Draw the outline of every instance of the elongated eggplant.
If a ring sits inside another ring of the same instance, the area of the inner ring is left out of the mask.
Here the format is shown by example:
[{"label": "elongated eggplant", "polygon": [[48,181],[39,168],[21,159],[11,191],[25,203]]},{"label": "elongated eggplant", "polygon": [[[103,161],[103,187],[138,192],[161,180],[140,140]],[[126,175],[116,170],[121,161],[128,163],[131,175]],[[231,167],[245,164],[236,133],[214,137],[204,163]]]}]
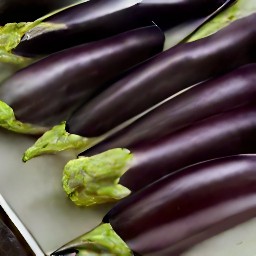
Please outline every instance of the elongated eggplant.
[{"label": "elongated eggplant", "polygon": [[163,137],[191,124],[196,121],[201,120],[210,116],[216,114],[244,105],[251,101],[254,102],[256,97],[256,64],[248,64],[217,78],[201,83],[161,105],[136,121],[127,127],[114,134],[82,154],[88,156],[94,155],[113,148],[127,148],[140,144],[158,140]]},{"label": "elongated eggplant", "polygon": [[72,201],[78,205],[88,205],[118,200],[128,195],[132,192],[137,191],[169,173],[189,165],[215,158],[233,154],[252,153],[256,153],[256,106],[249,104],[202,120],[167,136],[157,141],[146,143],[138,144],[132,147],[112,149],[91,157],[82,157],[68,162],[64,169],[63,178],[63,188]]},{"label": "elongated eggplant", "polygon": [[115,36],[89,44],[85,44],[56,53],[45,58],[19,71],[0,86],[0,99],[13,108],[16,118],[20,121],[25,123],[34,124],[38,126],[49,127],[67,119],[72,111],[82,102],[86,101],[96,92],[105,89],[107,82],[138,63],[156,54],[162,50],[164,42],[164,33],[156,26],[154,25],[125,32]]},{"label": "elongated eggplant", "polygon": [[184,22],[186,20],[195,19],[199,17],[205,16],[205,14],[209,14],[224,4],[227,0],[197,0],[191,1],[187,0],[183,1],[163,0],[162,1],[156,0],[143,0],[139,5],[140,12],[142,16],[152,20],[159,26],[163,29],[165,28],[169,28],[180,23]]},{"label": "elongated eggplant", "polygon": [[[67,250],[75,255],[80,255],[95,248],[96,255],[102,255],[107,252],[116,255],[133,255],[129,249],[143,256],[177,256],[194,245],[235,226],[255,217],[256,213],[256,155],[233,155],[196,164],[185,168],[166,176],[140,191],[123,200],[112,208],[104,218],[102,224],[92,231],[78,238],[59,249],[52,255],[66,255]],[[116,250],[123,248],[122,254]],[[141,182],[138,178],[135,182]]]},{"label": "elongated eggplant", "polygon": [[[89,1],[67,9],[43,20],[44,21],[26,33],[21,42],[15,50],[15,53],[26,56],[51,53],[71,46],[104,38],[127,30],[146,25],[157,17],[162,17],[161,20],[164,20],[167,26],[171,26],[179,22],[188,20],[194,18],[204,17],[210,14],[230,0],[202,0],[188,1],[181,0],[173,2],[169,0],[161,1],[135,0],[91,0]],[[193,8],[193,12],[189,11]],[[155,15],[152,10],[156,13]]]},{"label": "elongated eggplant", "polygon": [[[255,51],[254,47],[255,39],[255,31],[254,27],[250,25],[256,22],[256,13],[245,18],[235,21],[230,25],[210,36],[193,42],[176,46],[146,61],[137,67],[129,74],[110,86],[109,88],[75,111],[67,122],[66,131],[65,133],[65,125],[58,126],[44,135],[29,149],[31,157],[23,157],[25,161],[32,157],[47,153],[53,153],[72,148],[85,149],[93,145],[106,136],[114,128],[120,125],[124,122],[137,115],[172,95],[195,84],[230,71],[238,67],[255,61]],[[78,140],[80,141],[79,147],[75,147]],[[61,143],[55,144],[50,141],[58,141]],[[81,136],[79,140],[78,135]]]},{"label": "elongated eggplant", "polygon": [[74,4],[79,1],[77,0],[39,0],[22,0],[24,1],[16,0],[1,0],[0,9],[0,24],[2,25],[6,23],[15,22],[19,22],[23,21],[24,22],[33,21],[41,16],[46,14],[57,9],[73,4]]},{"label": "elongated eggplant", "polygon": [[91,0],[69,8],[47,18],[43,20],[43,22],[26,33],[19,44],[14,51],[17,54],[25,56],[32,56],[42,54],[47,54],[76,45],[101,39],[144,25],[149,24],[140,19],[137,10],[137,4],[142,0],[133,0],[129,1],[125,0]]},{"label": "elongated eggplant", "polygon": [[183,44],[172,48],[143,63],[132,73],[118,81],[77,111],[68,122],[68,132],[88,137],[94,137],[99,136],[110,130],[125,121],[144,111],[150,107],[171,95],[187,87],[245,64],[255,60],[254,46],[255,38],[255,29],[250,24],[256,23],[256,13],[247,17],[234,22],[229,26],[214,34],[206,38],[193,42],[187,44]]}]

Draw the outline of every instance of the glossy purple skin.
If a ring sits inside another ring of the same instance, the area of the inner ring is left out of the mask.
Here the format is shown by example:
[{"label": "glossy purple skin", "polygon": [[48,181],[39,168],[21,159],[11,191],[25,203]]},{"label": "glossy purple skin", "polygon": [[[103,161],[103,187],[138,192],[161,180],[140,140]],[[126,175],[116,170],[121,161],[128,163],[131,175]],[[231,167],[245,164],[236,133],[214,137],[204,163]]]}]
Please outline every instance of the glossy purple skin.
[{"label": "glossy purple skin", "polygon": [[91,156],[113,148],[127,148],[140,144],[158,140],[163,137],[189,125],[195,122],[216,114],[229,110],[254,101],[256,97],[256,64],[248,64],[217,78],[209,80],[199,84],[178,96],[168,101],[154,110],[150,112],[130,125],[126,128],[121,130],[90,149],[80,155]]},{"label": "glossy purple skin", "polygon": [[93,0],[91,1],[85,2],[60,12],[44,20],[46,22],[56,24],[62,24],[66,26],[66,28],[55,30],[47,30],[43,33],[38,34],[32,38],[27,36],[30,32],[27,33],[22,39],[20,43],[13,52],[25,56],[32,56],[52,53],[72,46],[93,41],[98,40],[141,26],[150,24],[149,22],[145,22],[139,18],[136,5],[140,0],[133,0],[129,6],[125,0],[121,1],[111,0]]},{"label": "glossy purple skin", "polygon": [[162,27],[169,27],[181,22],[196,18],[204,17],[210,14],[220,7],[226,0],[181,0],[175,1],[171,0],[167,1],[157,1],[150,3],[146,0],[141,2],[140,0],[134,0],[127,4],[127,0],[91,0],[91,1],[83,3],[65,10],[46,19],[43,21],[58,24],[62,24],[66,25],[66,29],[51,30],[32,37],[24,36],[21,42],[17,47],[14,52],[21,55],[30,56],[50,53],[75,45],[87,42],[98,40],[127,30],[146,25],[154,21]]},{"label": "glossy purple skin", "polygon": [[188,0],[182,1],[164,0],[158,1],[160,0],[141,0],[143,1],[139,4],[139,8],[142,15],[154,21],[158,25],[162,28],[168,28],[178,24],[184,22],[184,20],[195,19],[200,17],[204,17],[207,14],[209,14],[228,1],[224,0]]},{"label": "glossy purple skin", "polygon": [[256,106],[248,105],[204,119],[176,132],[169,135],[155,142],[139,144],[133,147],[128,148],[134,156],[132,165],[126,173],[120,178],[120,183],[133,191],[136,191],[164,176],[181,168],[201,161],[205,161],[214,158],[235,154],[252,153],[256,153]]},{"label": "glossy purple skin", "polygon": [[92,97],[94,93],[104,90],[107,86],[106,83],[133,66],[162,51],[165,37],[163,33],[156,25],[136,29],[114,36],[110,38],[68,49],[51,55],[19,71],[0,86],[0,99],[10,105],[13,109],[18,120],[29,123],[47,126],[51,126],[67,119],[72,111],[82,102],[86,101]]},{"label": "glossy purple skin", "polygon": [[250,25],[256,23],[256,13],[245,18],[236,21],[227,27],[208,37],[189,43],[176,46],[152,58],[138,66],[134,71],[115,83],[102,93],[83,106],[73,115],[69,121],[69,131],[74,134],[78,134],[87,137],[96,137],[102,135],[123,122],[133,117],[159,102],[176,93],[192,85],[210,78],[227,72],[238,67],[254,61],[255,59],[255,35],[256,29]]},{"label": "glossy purple skin", "polygon": [[109,222],[118,235],[124,240],[131,249],[143,256],[177,256],[190,247],[206,239],[235,226],[256,216],[256,155],[241,155],[217,159],[190,166],[175,173],[164,177],[153,184],[121,201],[105,216],[104,222]]},{"label": "glossy purple skin", "polygon": [[1,0],[0,9],[0,24],[3,25],[6,23],[17,22],[24,22],[33,21],[38,18],[52,11],[75,3],[77,1],[75,0],[21,0]]}]

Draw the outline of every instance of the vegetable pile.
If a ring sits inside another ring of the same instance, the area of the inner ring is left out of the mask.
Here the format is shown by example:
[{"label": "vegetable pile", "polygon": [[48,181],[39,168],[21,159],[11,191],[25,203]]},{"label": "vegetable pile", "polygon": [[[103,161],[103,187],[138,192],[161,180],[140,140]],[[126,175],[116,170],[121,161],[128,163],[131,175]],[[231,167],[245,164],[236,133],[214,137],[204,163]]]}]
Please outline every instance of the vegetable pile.
[{"label": "vegetable pile", "polygon": [[[7,72],[1,77],[0,94],[0,127],[16,133],[38,136],[37,140],[23,155],[24,162],[44,154],[54,154],[66,150],[75,150],[78,157],[66,164],[63,171],[62,186],[69,199],[78,207],[117,202],[98,227],[58,249],[53,255],[80,255],[161,256],[180,255],[190,247],[256,216],[256,54],[255,50],[256,34],[256,0],[182,0],[178,1],[136,0],[115,0],[65,1],[61,3],[55,0],[54,4],[45,0],[44,5],[34,2],[33,8],[39,11],[30,16],[15,16],[17,2],[4,5],[0,9],[4,14],[0,31],[0,63]],[[171,48],[166,45],[167,33],[189,25],[190,29]],[[30,1],[24,1],[21,8],[31,5]]]}]

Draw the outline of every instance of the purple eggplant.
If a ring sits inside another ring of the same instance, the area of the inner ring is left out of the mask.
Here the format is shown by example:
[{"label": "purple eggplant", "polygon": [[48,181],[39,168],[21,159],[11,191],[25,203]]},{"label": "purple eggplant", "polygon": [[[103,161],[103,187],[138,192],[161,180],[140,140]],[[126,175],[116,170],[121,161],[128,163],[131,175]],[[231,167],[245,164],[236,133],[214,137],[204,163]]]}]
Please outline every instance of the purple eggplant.
[{"label": "purple eggplant", "polygon": [[55,10],[75,3],[79,1],[75,0],[21,0],[23,1],[17,0],[1,0],[0,7],[0,24],[2,25],[6,23],[15,22],[24,22],[33,21],[38,18],[50,12]]},{"label": "purple eggplant", "polygon": [[153,20],[159,21],[160,25],[171,26],[183,21],[186,21],[193,18],[201,18],[209,15],[230,0],[196,0],[192,1],[188,0],[179,0],[175,2],[171,0],[159,1],[137,0],[91,0],[60,12],[45,19],[38,25],[26,33],[20,43],[14,51],[18,55],[31,56],[50,53],[72,46],[101,39],[131,29],[146,25]]},{"label": "purple eggplant", "polygon": [[[31,147],[26,151],[23,160],[26,161],[33,157],[48,153],[55,153],[64,150],[74,148],[80,153],[108,136],[114,131],[115,132],[125,121],[129,122],[129,119],[135,117],[156,104],[176,93],[193,85],[226,73],[248,63],[252,63],[256,60],[254,42],[255,44],[255,28],[250,25],[256,23],[256,13],[233,22],[228,26],[212,35],[202,39],[189,43],[178,45],[153,57],[134,68],[133,71],[128,74],[114,83],[107,89],[91,100],[87,103],[82,105],[75,111],[67,122],[66,127],[62,124],[49,131],[43,136]],[[50,141],[59,141],[58,145]]]},{"label": "purple eggplant", "polygon": [[82,102],[89,100],[95,93],[105,89],[109,80],[113,79],[121,73],[142,61],[156,54],[162,50],[164,42],[164,34],[156,25],[140,28],[133,30],[96,42],[82,45],[59,52],[49,56],[19,71],[0,86],[0,99],[10,106],[14,111],[16,118],[20,121],[26,123],[49,127],[67,119],[72,111]]},{"label": "purple eggplant", "polygon": [[141,15],[142,16],[152,20],[159,26],[163,29],[180,24],[186,20],[195,19],[202,17],[211,13],[219,7],[230,1],[222,0],[192,0],[194,1],[188,0],[182,1],[164,0],[158,1],[160,0],[142,0],[138,7],[139,7]]},{"label": "purple eggplant", "polygon": [[249,24],[256,22],[256,13],[247,17],[234,22],[229,26],[210,36],[197,41],[177,46],[172,48],[141,64],[130,74],[119,80],[102,93],[76,111],[72,116],[68,122],[68,132],[86,137],[95,137],[100,136],[125,121],[143,112],[148,108],[170,96],[194,84],[229,71],[240,66],[255,61],[254,45],[255,39],[255,28]]},{"label": "purple eggplant", "polygon": [[199,84],[185,92],[169,100],[147,114],[137,120],[130,125],[107,138],[82,154],[88,156],[94,155],[113,148],[126,148],[132,147],[137,144],[140,144],[158,140],[163,137],[189,125],[196,121],[201,120],[208,117],[240,106],[255,101],[256,95],[256,64],[248,64],[224,75]]},{"label": "purple eggplant", "polygon": [[125,0],[90,0],[64,10],[43,20],[44,21],[26,33],[19,44],[14,51],[17,54],[25,56],[32,56],[51,53],[76,45],[101,39],[141,26],[145,25],[149,23],[139,19],[139,15],[137,11],[137,4],[142,0],[133,0],[129,1]]},{"label": "purple eggplant", "polygon": [[[178,256],[191,247],[213,236],[255,217],[256,213],[256,155],[234,155],[202,162],[185,168],[166,176],[140,191],[123,200],[113,207],[103,219],[102,224],[92,231],[69,243],[58,250],[52,255],[67,255],[67,250],[74,255],[80,255],[95,248],[99,255],[106,253],[117,255],[133,255],[129,249],[142,256]],[[122,247],[123,254],[114,249]],[[136,182],[141,182],[137,177]]]},{"label": "purple eggplant", "polygon": [[80,156],[78,159],[69,161],[64,169],[63,178],[63,188],[71,200],[78,205],[91,205],[97,203],[101,203],[118,200],[144,187],[166,175],[176,170],[198,162],[234,154],[251,153],[256,153],[256,106],[249,104],[202,120],[158,140],[153,142],[138,144],[132,147],[112,149],[91,157],[84,157]]}]

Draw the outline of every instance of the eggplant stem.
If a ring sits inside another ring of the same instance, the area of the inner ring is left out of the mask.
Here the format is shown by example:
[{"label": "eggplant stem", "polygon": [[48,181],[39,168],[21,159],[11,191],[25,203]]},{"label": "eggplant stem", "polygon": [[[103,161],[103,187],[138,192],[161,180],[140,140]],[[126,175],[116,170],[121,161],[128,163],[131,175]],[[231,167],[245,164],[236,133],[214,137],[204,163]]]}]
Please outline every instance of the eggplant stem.
[{"label": "eggplant stem", "polygon": [[36,141],[34,145],[27,149],[24,154],[22,160],[25,162],[35,157],[39,156],[43,154],[52,154],[66,150],[77,150],[79,154],[98,140],[93,138],[90,139],[77,135],[66,132],[66,122],[62,122],[61,124],[55,126],[50,130],[46,132]]},{"label": "eggplant stem", "polygon": [[0,101],[0,127],[4,128],[10,131],[12,131],[18,133],[25,134],[38,135],[42,134],[47,131],[48,128],[44,127],[37,126],[32,124],[23,123],[17,120],[16,120],[13,109],[4,102],[2,101]]},{"label": "eggplant stem", "polygon": [[212,19],[202,25],[196,32],[189,36],[185,42],[190,42],[198,40],[208,36],[229,25],[236,20],[243,18],[250,15],[254,13],[256,8],[256,5],[254,1],[240,0],[237,0],[233,1],[229,1],[229,3],[225,3],[229,6]]},{"label": "eggplant stem", "polygon": [[133,254],[124,241],[118,236],[109,223],[103,223],[98,226],[91,231],[79,237],[68,243],[50,255],[70,255],[70,253],[75,251],[77,256],[88,256],[92,255],[99,256],[132,256]]},{"label": "eggplant stem", "polygon": [[90,206],[95,204],[99,204],[117,201],[129,195],[132,192],[127,188],[119,184],[120,177],[129,169],[133,159],[133,155],[126,149],[116,148],[91,157],[81,157],[77,159],[69,161],[64,168],[62,181],[64,190],[72,201],[79,206]]}]

